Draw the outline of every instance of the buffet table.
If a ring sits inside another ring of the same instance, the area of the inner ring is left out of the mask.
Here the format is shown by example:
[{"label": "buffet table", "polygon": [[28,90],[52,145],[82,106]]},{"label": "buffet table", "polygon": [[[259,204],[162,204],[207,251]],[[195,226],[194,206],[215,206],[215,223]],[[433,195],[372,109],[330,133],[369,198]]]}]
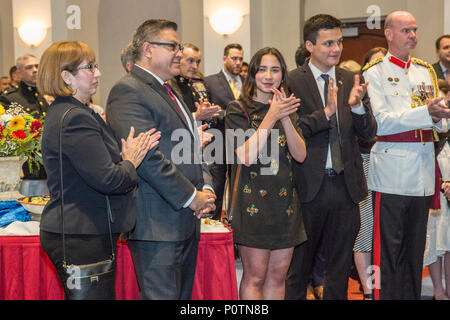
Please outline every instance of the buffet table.
[{"label": "buffet table", "polygon": [[[55,269],[40,245],[39,236],[35,235],[22,236],[16,235],[2,235],[0,239],[0,300],[56,300],[64,298],[64,293]],[[198,249],[197,266],[192,295],[192,300],[238,300],[238,295],[232,235],[232,231],[225,226],[221,225],[222,230],[216,228],[220,226],[202,225],[202,231]],[[127,242],[118,240],[116,284],[116,299],[121,300],[139,300],[139,289],[135,274],[133,263]]]}]

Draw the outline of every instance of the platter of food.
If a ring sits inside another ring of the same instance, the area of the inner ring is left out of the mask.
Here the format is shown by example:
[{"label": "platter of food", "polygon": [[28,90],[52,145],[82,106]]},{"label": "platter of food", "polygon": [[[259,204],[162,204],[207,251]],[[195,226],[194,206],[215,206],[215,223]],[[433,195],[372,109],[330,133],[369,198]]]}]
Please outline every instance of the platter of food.
[{"label": "platter of food", "polygon": [[42,195],[44,196],[33,196],[23,197],[16,200],[18,202],[22,205],[24,209],[31,213],[38,214],[42,214],[42,212],[46,204],[50,199],[50,196],[46,195]]}]

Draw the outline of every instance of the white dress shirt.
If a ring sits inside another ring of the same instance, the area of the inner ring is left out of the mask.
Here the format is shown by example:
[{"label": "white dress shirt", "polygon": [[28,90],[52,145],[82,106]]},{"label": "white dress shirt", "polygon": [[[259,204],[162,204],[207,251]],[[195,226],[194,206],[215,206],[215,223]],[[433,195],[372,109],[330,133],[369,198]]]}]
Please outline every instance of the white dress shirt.
[{"label": "white dress shirt", "polygon": [[[309,58],[309,66],[311,70],[316,81],[323,104],[325,109],[325,94],[324,90],[325,84],[325,80],[320,76],[323,74],[327,74],[330,80],[333,79],[336,85],[335,67],[333,67],[325,73],[318,69],[311,61]],[[331,151],[331,147],[329,143],[328,148],[327,159],[325,168],[328,169],[332,168]],[[357,108],[352,108],[352,112],[359,114],[365,114],[365,110],[362,104]],[[339,131],[339,119],[337,117],[338,128]],[[337,111],[335,116],[338,117]],[[328,121],[330,119],[327,117]]]},{"label": "white dress shirt", "polygon": [[[200,143],[200,139],[198,133],[198,132],[193,130],[193,127],[187,112],[184,106],[180,101],[176,95],[174,94],[175,97],[180,108],[184,114],[184,116],[186,119],[189,125],[190,130],[194,137],[198,141],[198,145],[202,145]],[[160,77],[148,70],[138,65],[135,65],[138,67],[152,75],[162,86],[168,82],[163,81]],[[197,192],[196,188],[193,194],[192,195],[184,205],[183,208],[187,208],[191,203],[195,197]],[[213,189],[210,185],[206,184],[203,187],[203,189],[207,189],[213,192],[214,193]]]}]

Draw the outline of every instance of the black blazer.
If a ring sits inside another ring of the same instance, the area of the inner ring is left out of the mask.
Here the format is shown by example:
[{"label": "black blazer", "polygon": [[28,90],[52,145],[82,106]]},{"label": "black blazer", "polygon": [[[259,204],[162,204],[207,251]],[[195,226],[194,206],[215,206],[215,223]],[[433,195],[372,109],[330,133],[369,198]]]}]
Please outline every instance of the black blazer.
[{"label": "black blazer", "polygon": [[444,77],[443,71],[440,65],[439,61],[437,62],[432,65],[436,73],[438,79],[442,79],[445,80],[445,75]]},{"label": "black blazer", "polygon": [[[301,105],[298,111],[300,124],[308,151],[305,161],[301,164],[294,161],[294,173],[299,189],[299,194],[301,202],[310,202],[315,198],[322,184],[327,157],[330,123],[326,117],[323,104],[318,87],[308,63],[290,72],[288,76],[288,83],[295,96],[301,99]],[[354,73],[336,67],[336,81],[338,88],[338,116],[340,129],[342,154],[344,165],[344,176],[348,190],[353,201],[357,203],[364,199],[368,192],[362,164],[362,160],[356,137],[366,140],[372,139],[376,135],[377,125],[366,95],[364,103],[367,112],[363,115],[358,115],[352,112],[348,102],[349,95],[354,82]]]},{"label": "black blazer", "polygon": [[48,110],[42,138],[42,151],[44,164],[48,174],[48,185],[51,198],[44,209],[40,223],[41,230],[50,232],[61,233],[62,229],[60,215],[59,156],[59,130],[61,117],[69,108],[74,107],[65,118],[63,126],[63,144],[62,148],[63,158],[64,198],[65,204],[64,211],[65,228],[64,232],[70,234],[105,234],[109,232],[107,218],[106,199],[105,194],[109,195],[113,217],[112,232],[116,233],[129,231],[133,228],[135,221],[135,210],[132,192],[138,181],[136,170],[131,162],[122,160],[119,147],[111,130],[97,114],[79,101],[71,97],[56,98]]},{"label": "black blazer", "polygon": [[206,77],[205,77],[204,81],[211,94],[211,102],[215,104],[220,106],[222,109],[226,110],[228,103],[236,99],[235,98],[230,86],[222,70],[217,73]]},{"label": "black blazer", "polygon": [[[106,112],[107,121],[111,126],[117,139],[128,137],[130,126],[134,126],[136,134],[155,128],[161,132],[161,138],[158,146],[149,152],[137,171],[139,176],[139,185],[136,197],[136,204],[137,216],[136,227],[131,235],[131,239],[154,241],[182,241],[190,237],[194,232],[199,230],[199,220],[193,216],[192,209],[182,207],[190,198],[196,189],[201,191],[205,183],[212,185],[212,180],[208,170],[198,158],[194,159],[199,145],[194,145],[194,135],[198,138],[198,134],[191,114],[185,106],[194,128],[194,134],[190,131],[188,126],[179,113],[166,90],[150,73],[135,65],[130,72],[116,83],[109,94]],[[185,147],[182,155],[187,161],[178,163],[174,156],[179,156],[181,146]],[[181,143],[179,139],[172,140],[178,133],[182,134]]]}]

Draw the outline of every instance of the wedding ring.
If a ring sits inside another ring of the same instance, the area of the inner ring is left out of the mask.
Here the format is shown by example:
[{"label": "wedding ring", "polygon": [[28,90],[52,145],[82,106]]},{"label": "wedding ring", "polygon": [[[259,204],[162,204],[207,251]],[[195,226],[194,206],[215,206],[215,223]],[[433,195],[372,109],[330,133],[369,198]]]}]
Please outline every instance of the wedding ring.
[{"label": "wedding ring", "polygon": [[283,97],[282,96],[281,101],[284,101],[286,99]]}]

